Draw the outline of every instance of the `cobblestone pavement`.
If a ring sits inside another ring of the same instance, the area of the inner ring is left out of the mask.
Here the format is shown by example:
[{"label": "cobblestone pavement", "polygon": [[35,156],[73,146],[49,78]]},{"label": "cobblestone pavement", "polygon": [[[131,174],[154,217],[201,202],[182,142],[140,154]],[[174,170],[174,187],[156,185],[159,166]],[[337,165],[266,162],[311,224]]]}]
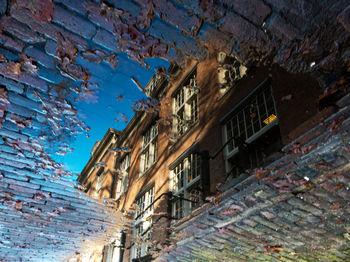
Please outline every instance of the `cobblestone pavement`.
[{"label": "cobblestone pavement", "polygon": [[343,108],[337,113],[284,148],[286,155],[265,168],[266,172],[258,172],[237,186],[228,189],[214,197],[218,204],[209,203],[195,211],[196,215],[187,221],[181,221],[174,227],[176,232],[187,232],[180,238],[174,238],[173,247],[155,261],[312,261],[350,261],[350,229],[349,225],[350,213],[350,138],[349,134],[350,122],[350,105]]},{"label": "cobblestone pavement", "polygon": [[[7,261],[33,260],[42,261],[56,261],[73,251],[81,239],[101,235],[112,221],[110,216],[104,213],[101,203],[88,199],[78,191],[63,169],[47,156],[60,145],[59,154],[64,154],[69,148],[69,136],[89,130],[78,118],[71,102],[89,95],[89,81],[102,79],[113,73],[117,65],[130,58],[142,64],[145,57],[160,56],[182,62],[184,56],[190,56],[199,60],[204,59],[212,49],[221,50],[234,55],[246,63],[275,62],[290,71],[311,71],[318,76],[322,88],[327,88],[327,79],[339,79],[350,58],[348,47],[350,23],[348,1],[342,0],[282,1],[278,0],[220,1],[179,0],[169,1],[156,0],[152,1],[130,0],[110,1],[106,4],[87,0],[69,0],[15,1],[2,0],[0,4],[0,206],[0,259]],[[252,205],[259,205],[254,209],[248,209],[249,203],[245,203],[240,218],[210,216],[206,218],[213,232],[208,239],[197,239],[182,249],[183,255],[190,254],[195,245],[210,246],[210,237],[217,238],[220,244],[215,252],[230,250],[234,241],[232,234],[243,237],[241,232],[255,238],[264,232],[260,247],[253,246],[250,237],[236,245],[234,256],[240,257],[245,249],[263,259],[262,251],[267,249],[265,256],[272,260],[282,254],[285,258],[293,259],[292,250],[301,250],[307,246],[302,239],[318,244],[306,247],[314,248],[333,246],[328,255],[340,258],[348,256],[348,251],[342,249],[348,237],[344,231],[348,226],[346,201],[348,172],[323,182],[312,181],[315,185],[300,195],[280,194],[274,183],[259,183],[252,192],[255,196]],[[348,157],[339,144],[330,147],[333,151],[314,154],[314,163],[319,156],[334,159],[334,169],[339,161]],[[294,168],[296,173],[321,176],[322,167],[306,167],[307,153]],[[228,206],[246,193],[232,194],[221,207]],[[329,137],[329,142],[339,143],[347,137],[338,135]],[[305,210],[307,201],[316,201],[312,210]],[[246,210],[256,210],[252,219],[242,218],[247,216]],[[273,246],[278,244],[284,248],[278,255]],[[89,67],[93,63],[100,63],[95,72]],[[282,236],[287,230],[296,234]],[[305,229],[309,225],[316,226],[314,230]],[[223,233],[216,232],[218,228],[222,228]],[[261,199],[262,204],[253,203]]]}]

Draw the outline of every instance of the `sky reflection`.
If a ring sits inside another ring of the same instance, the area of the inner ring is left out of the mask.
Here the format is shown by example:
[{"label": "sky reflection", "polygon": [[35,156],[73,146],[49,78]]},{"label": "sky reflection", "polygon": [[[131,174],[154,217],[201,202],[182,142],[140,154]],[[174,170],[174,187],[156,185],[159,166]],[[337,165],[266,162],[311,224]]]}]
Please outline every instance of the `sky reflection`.
[{"label": "sky reflection", "polygon": [[[77,58],[77,63],[89,69],[92,76],[89,82],[98,84],[92,88],[96,92],[91,97],[75,102],[75,107],[77,108],[79,117],[90,127],[89,137],[84,134],[79,135],[72,141],[70,146],[75,150],[64,156],[54,155],[55,160],[64,163],[68,171],[79,174],[90,158],[90,152],[95,142],[102,139],[105,133],[110,127],[121,130],[127,125],[122,119],[121,114],[125,114],[129,121],[134,113],[130,106],[136,101],[146,97],[132,81],[130,77],[135,77],[140,83],[144,87],[155,73],[155,68],[160,67],[166,67],[170,64],[166,60],[158,58],[146,59],[146,62],[150,65],[149,69],[129,59],[124,55],[120,55],[118,62],[118,66],[116,70],[105,63],[98,64],[89,62],[80,57]],[[122,95],[123,97],[118,103],[118,97]]]}]

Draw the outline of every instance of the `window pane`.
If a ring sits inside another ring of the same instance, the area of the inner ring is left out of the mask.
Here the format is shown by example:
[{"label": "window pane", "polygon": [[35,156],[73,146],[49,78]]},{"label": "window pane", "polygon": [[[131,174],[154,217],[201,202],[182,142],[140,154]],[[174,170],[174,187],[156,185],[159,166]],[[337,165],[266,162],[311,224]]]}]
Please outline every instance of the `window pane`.
[{"label": "window pane", "polygon": [[190,182],[194,179],[200,175],[200,171],[199,173],[200,167],[200,158],[199,156],[195,154],[191,154],[189,158],[189,163],[188,178],[188,182]]},{"label": "window pane", "polygon": [[190,200],[195,202],[188,202],[189,204],[189,211],[191,211],[198,207],[199,207],[200,196],[201,194],[200,190],[198,188],[199,183],[194,184],[196,185],[190,186],[192,187],[187,190],[187,195]]},{"label": "window pane", "polygon": [[[225,125],[227,137],[226,136],[227,141],[233,137],[231,136],[236,136],[241,138],[245,140],[253,136],[253,135],[261,130],[261,128],[269,124],[277,118],[277,114],[275,109],[274,100],[272,94],[272,90],[271,86],[270,86],[259,91],[255,96],[251,97],[245,105],[243,109],[239,111],[230,118]],[[230,142],[228,145],[228,151],[231,152],[234,148],[234,144]]]},{"label": "window pane", "polygon": [[[141,173],[145,172],[156,160],[157,150],[157,142],[158,128],[158,124],[151,126],[145,133],[143,137],[143,141],[142,152],[140,156],[141,158],[140,165],[140,169]],[[129,161],[128,166],[130,163],[130,155],[128,161]]]},{"label": "window pane", "polygon": [[196,122],[198,119],[198,100],[196,95],[195,98],[192,100],[191,105],[191,117],[192,123]]},{"label": "window pane", "polygon": [[238,116],[239,128],[239,137],[243,139],[245,139],[246,135],[245,129],[244,118],[243,111],[240,111],[237,116]]},{"label": "window pane", "polygon": [[[233,136],[232,120],[230,120],[226,125],[226,132],[227,140],[228,142],[231,138],[232,139]],[[228,147],[228,150],[229,152],[233,150],[234,146],[234,142],[233,139],[230,143],[229,141]]]},{"label": "window pane", "polygon": [[[191,154],[183,160],[174,168],[172,180],[174,197],[172,206],[173,214],[176,218],[181,218],[186,215],[190,213],[192,205],[188,200],[180,200],[175,196],[180,196],[186,199],[190,199],[193,193],[197,199],[199,193],[196,191],[199,191],[198,186],[199,185],[200,169],[201,162],[200,161],[200,156],[197,154]],[[198,190],[192,192],[194,189]],[[194,183],[191,186],[191,182]]]},{"label": "window pane", "polygon": [[247,131],[246,135],[246,139],[247,139],[253,134],[252,123],[250,113],[250,106],[249,106],[247,107],[246,107],[244,111],[245,119],[246,129]]},{"label": "window pane", "polygon": [[[173,201],[172,208],[173,206],[173,217],[177,218],[178,219],[182,218],[184,215],[184,201],[180,199],[176,198]],[[182,198],[185,196],[182,194],[180,194],[177,196]]]},{"label": "window pane", "polygon": [[177,191],[181,189],[184,185],[183,178],[184,180],[184,165],[182,161],[175,169],[175,182],[174,180],[175,190]]},{"label": "window pane", "polygon": [[174,97],[173,101],[174,105],[173,107],[174,111],[173,113],[177,116],[177,119],[173,121],[174,129],[177,133],[177,134],[182,135],[192,124],[198,120],[198,100],[196,91],[197,87],[196,75],[194,73],[179,89]]}]

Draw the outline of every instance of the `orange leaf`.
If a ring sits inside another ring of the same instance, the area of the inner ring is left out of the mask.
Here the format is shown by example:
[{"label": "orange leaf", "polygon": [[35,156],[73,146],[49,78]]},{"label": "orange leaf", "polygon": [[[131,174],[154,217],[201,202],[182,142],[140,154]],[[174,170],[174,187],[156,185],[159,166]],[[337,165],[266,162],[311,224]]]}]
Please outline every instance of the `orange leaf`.
[{"label": "orange leaf", "polygon": [[331,207],[333,212],[337,212],[338,211],[340,207],[340,203],[338,202],[334,202]]},{"label": "orange leaf", "polygon": [[264,254],[269,254],[278,253],[284,250],[283,249],[281,246],[269,246],[265,247],[266,252],[265,250]]}]

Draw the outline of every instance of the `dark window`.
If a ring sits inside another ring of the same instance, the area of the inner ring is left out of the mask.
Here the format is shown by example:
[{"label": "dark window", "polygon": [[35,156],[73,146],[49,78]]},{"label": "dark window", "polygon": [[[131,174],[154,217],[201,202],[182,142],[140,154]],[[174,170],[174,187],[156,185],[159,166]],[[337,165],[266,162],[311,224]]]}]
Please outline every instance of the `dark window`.
[{"label": "dark window", "polygon": [[225,122],[223,127],[224,143],[228,142],[225,149],[226,171],[235,177],[246,170],[264,165],[268,163],[274,153],[280,149],[281,145],[280,131],[278,125],[278,117],[272,92],[272,86],[268,83],[266,83],[256,90],[248,97],[244,99],[242,104],[236,107]]}]

